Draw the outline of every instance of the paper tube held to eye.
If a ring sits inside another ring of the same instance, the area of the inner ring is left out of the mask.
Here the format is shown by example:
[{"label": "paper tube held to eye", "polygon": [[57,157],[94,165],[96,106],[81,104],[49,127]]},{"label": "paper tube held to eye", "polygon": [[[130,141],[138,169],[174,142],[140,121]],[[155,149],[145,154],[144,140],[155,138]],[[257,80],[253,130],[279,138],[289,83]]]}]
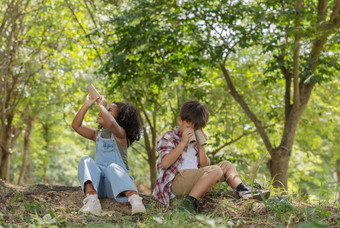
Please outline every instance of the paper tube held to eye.
[{"label": "paper tube held to eye", "polygon": [[199,144],[199,145],[203,146],[207,144],[207,142],[204,136],[202,131],[199,129],[200,130],[196,130],[195,132],[197,139],[197,140]]},{"label": "paper tube held to eye", "polygon": [[196,138],[194,133],[189,139],[189,144],[192,145],[192,146],[196,144]]},{"label": "paper tube held to eye", "polygon": [[101,96],[100,95],[93,85],[91,84],[87,86],[87,89],[90,94],[91,94],[92,98],[96,98]]}]

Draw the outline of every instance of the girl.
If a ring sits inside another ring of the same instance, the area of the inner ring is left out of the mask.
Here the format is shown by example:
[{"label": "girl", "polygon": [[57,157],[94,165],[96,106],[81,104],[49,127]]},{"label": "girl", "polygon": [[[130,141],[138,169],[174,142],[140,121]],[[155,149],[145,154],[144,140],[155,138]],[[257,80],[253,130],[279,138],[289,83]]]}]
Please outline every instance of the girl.
[{"label": "girl", "polygon": [[[139,140],[140,136],[141,128],[136,108],[130,103],[115,102],[110,104],[107,110],[107,101],[101,96],[94,100],[89,93],[84,103],[76,115],[72,123],[72,128],[82,136],[96,142],[96,146],[95,161],[89,157],[82,158],[79,164],[78,171],[78,177],[83,191],[86,197],[84,200],[84,206],[80,209],[85,213],[90,212],[97,215],[101,213],[101,206],[97,196],[104,197],[113,198],[119,202],[130,202],[132,209],[131,214],[141,213],[145,213],[145,208],[134,184],[133,179],[129,174],[129,168],[127,162],[127,149],[135,140]],[[103,128],[101,131],[87,126],[83,123],[84,116],[88,110],[96,101],[100,111],[97,122]]]}]

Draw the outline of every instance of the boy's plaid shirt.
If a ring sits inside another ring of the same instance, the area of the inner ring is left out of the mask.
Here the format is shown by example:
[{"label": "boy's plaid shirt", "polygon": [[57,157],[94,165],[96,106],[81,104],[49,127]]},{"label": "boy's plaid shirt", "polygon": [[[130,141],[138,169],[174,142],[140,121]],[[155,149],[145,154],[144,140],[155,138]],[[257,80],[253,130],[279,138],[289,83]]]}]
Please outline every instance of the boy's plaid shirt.
[{"label": "boy's plaid shirt", "polygon": [[[159,154],[159,158],[157,164],[158,174],[159,172],[158,178],[156,181],[152,196],[158,201],[168,206],[171,198],[175,197],[171,191],[171,184],[184,160],[182,154],[187,151],[187,146],[182,153],[178,158],[168,169],[164,169],[161,164],[161,159],[167,154],[171,151],[181,142],[182,134],[178,129],[178,127],[176,127],[171,131],[166,132],[157,142],[157,150]],[[198,165],[199,163],[199,155],[197,146],[194,146],[197,153]],[[198,167],[199,169],[199,164]]]}]

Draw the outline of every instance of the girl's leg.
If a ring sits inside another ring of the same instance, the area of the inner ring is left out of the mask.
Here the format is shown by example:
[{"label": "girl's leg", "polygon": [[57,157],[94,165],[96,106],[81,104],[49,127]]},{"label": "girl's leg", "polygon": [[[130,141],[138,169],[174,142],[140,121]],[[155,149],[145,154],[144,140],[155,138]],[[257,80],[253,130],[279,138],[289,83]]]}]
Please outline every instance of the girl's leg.
[{"label": "girl's leg", "polygon": [[128,198],[133,195],[137,194],[137,192],[135,191],[127,190],[129,191],[124,191],[123,194]]},{"label": "girl's leg", "polygon": [[107,184],[110,188],[111,195],[107,195],[109,196],[107,197],[114,198],[119,202],[128,202],[128,197],[138,192],[131,178],[128,174],[125,169],[124,169],[120,166],[116,164],[112,163],[104,170],[105,178],[108,182]]},{"label": "girl's leg", "polygon": [[132,208],[131,211],[132,214],[143,213],[147,212],[143,204],[142,199],[137,193],[137,190],[131,178],[128,174],[125,169],[118,165],[113,163],[105,169],[105,176],[111,186],[110,191],[112,195],[111,197],[115,198],[119,202],[130,202]]},{"label": "girl's leg", "polygon": [[92,158],[88,157],[84,157],[80,160],[78,168],[78,178],[85,196],[88,194],[96,194],[98,191],[99,183],[100,181],[101,171],[96,163]]},{"label": "girl's leg", "polygon": [[89,157],[85,157],[83,158],[82,158],[79,164],[78,171],[78,178],[81,184],[82,189],[86,197],[83,202],[84,206],[79,210],[83,212],[83,213],[87,213],[89,212],[98,215],[100,214],[102,210],[99,199],[98,200],[98,195],[97,193],[101,175],[101,171],[95,161]]},{"label": "girl's leg", "polygon": [[88,194],[92,195],[97,194],[97,193],[92,183],[92,181],[88,180],[90,181],[86,181],[84,185],[84,189],[85,195],[89,195]]}]

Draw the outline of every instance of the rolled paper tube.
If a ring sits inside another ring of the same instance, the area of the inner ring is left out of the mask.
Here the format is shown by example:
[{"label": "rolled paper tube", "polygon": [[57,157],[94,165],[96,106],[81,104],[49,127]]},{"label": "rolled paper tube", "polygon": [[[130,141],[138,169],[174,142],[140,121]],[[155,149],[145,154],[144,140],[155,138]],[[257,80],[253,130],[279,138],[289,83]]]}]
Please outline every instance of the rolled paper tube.
[{"label": "rolled paper tube", "polygon": [[189,144],[193,146],[196,142],[196,138],[194,133],[189,139]]},{"label": "rolled paper tube", "polygon": [[207,142],[204,136],[202,131],[199,129],[200,130],[196,130],[195,132],[197,139],[197,140],[199,144],[199,145],[203,146],[207,144]]},{"label": "rolled paper tube", "polygon": [[91,94],[92,98],[96,98],[101,96],[100,95],[93,85],[91,84],[87,86],[87,89],[90,94]]}]

